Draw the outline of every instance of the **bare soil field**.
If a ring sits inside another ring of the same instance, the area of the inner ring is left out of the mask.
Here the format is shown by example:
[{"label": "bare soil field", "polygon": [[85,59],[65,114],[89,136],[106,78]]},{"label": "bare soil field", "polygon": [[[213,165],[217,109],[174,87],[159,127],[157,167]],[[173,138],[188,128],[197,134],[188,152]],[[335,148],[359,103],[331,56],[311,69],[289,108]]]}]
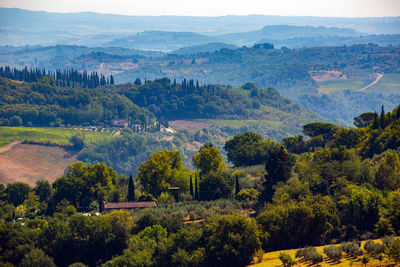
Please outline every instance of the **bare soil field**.
[{"label": "bare soil field", "polygon": [[4,183],[23,182],[34,186],[37,179],[45,179],[51,182],[54,182],[56,178],[62,176],[66,167],[76,161],[76,153],[67,151],[61,147],[27,144],[21,144],[20,142],[16,141],[0,148],[0,183]]},{"label": "bare soil field", "polygon": [[330,71],[310,71],[310,74],[312,78],[313,79],[317,82],[329,81],[340,80],[347,80],[348,78],[347,76],[338,71],[332,70]]}]

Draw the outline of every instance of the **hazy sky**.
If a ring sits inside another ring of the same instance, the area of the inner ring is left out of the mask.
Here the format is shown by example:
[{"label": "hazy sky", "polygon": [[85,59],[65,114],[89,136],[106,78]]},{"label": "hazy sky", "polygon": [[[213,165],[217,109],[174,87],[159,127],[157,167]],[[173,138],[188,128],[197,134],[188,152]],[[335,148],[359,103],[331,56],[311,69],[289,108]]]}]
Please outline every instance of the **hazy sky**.
[{"label": "hazy sky", "polygon": [[243,15],[254,14],[277,15],[318,16],[341,17],[400,16],[400,0],[78,0],[0,0],[0,7],[15,7],[33,10],[41,10],[55,12],[70,12],[89,11],[103,13],[109,13],[129,15],[177,15],[200,16]]}]

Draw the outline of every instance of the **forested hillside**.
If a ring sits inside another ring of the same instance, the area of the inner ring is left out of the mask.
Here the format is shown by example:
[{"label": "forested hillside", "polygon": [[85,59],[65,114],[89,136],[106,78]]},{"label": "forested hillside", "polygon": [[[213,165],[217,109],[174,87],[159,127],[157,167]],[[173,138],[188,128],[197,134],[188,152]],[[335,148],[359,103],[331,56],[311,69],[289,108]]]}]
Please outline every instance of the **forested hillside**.
[{"label": "forested hillside", "polygon": [[[275,87],[280,94],[325,117],[350,124],[353,117],[372,109],[378,111],[380,106],[384,105],[388,108],[394,108],[399,101],[400,71],[399,46],[378,46],[370,43],[361,45],[307,48],[299,49],[276,48],[273,44],[257,44],[252,47],[224,48],[217,51],[189,54],[176,51],[180,55],[148,52],[139,53],[138,51],[119,48],[110,49],[77,47],[71,46],[14,48],[6,47],[0,57],[0,61],[9,62],[13,66],[23,66],[41,67],[52,69],[68,66],[79,71],[87,70],[114,76],[116,83],[133,82],[139,77],[142,81],[159,79],[166,77],[179,83],[184,79],[198,81],[200,85],[207,84],[220,84],[237,88],[248,82],[252,82],[259,88]],[[192,51],[203,51],[200,46]]]},{"label": "forested hillside", "polygon": [[[285,264],[296,262],[293,255],[302,263],[315,264],[321,263],[340,264],[343,257],[365,264],[372,260],[389,266],[399,262],[400,252],[400,239],[393,236],[400,234],[399,211],[400,191],[400,106],[388,113],[381,107],[380,115],[374,112],[361,114],[353,120],[356,128],[345,128],[333,124],[317,122],[304,125],[302,135],[285,138],[282,144],[249,132],[232,137],[225,143],[228,159],[235,167],[228,168],[217,147],[206,143],[192,158],[194,171],[184,167],[180,152],[167,149],[155,152],[140,164],[136,178],[118,175],[116,171],[102,163],[90,165],[80,162],[70,165],[64,175],[51,184],[39,180],[34,188],[19,182],[0,187],[1,206],[0,217],[1,262],[10,265],[28,265],[34,263],[43,266],[65,266],[83,264],[91,266],[171,266],[220,266],[227,263],[231,266],[244,266],[255,261],[262,262],[264,252],[279,249],[299,248],[295,254],[281,254],[279,258]],[[97,211],[104,212],[103,201],[115,202],[120,200],[135,201],[155,200],[158,207],[131,211],[116,211],[95,216]],[[169,191],[169,187],[180,188],[179,197]],[[313,246],[342,243],[316,250]],[[369,239],[383,238],[377,242]]]}]

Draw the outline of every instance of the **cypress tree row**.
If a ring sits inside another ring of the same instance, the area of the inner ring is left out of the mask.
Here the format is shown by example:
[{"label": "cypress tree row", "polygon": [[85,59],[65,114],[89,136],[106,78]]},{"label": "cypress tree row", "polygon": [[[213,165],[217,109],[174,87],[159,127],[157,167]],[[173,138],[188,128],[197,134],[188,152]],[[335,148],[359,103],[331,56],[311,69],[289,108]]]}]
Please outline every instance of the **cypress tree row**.
[{"label": "cypress tree row", "polygon": [[15,80],[29,82],[36,82],[40,80],[43,76],[48,75],[53,77],[55,81],[57,86],[64,87],[69,87],[74,88],[78,86],[85,88],[95,88],[101,85],[114,84],[114,78],[111,74],[110,78],[106,78],[103,74],[99,74],[96,72],[89,73],[85,70],[81,72],[73,69],[51,71],[47,71],[44,69],[41,70],[37,68],[28,70],[27,66],[21,70],[14,68],[12,69],[8,66],[4,67],[0,67],[0,77],[3,77]]}]

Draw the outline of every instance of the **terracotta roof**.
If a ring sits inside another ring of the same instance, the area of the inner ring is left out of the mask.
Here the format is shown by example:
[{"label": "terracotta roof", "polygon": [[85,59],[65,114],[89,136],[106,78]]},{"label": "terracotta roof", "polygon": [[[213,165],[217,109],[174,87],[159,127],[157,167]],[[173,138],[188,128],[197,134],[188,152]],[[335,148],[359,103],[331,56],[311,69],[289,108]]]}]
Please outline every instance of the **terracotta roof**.
[{"label": "terracotta roof", "polygon": [[109,203],[105,202],[104,204],[104,208],[107,210],[108,209],[126,209],[143,208],[147,208],[152,207],[152,208],[156,207],[156,205],[155,201],[144,201],[140,202],[119,202]]}]

